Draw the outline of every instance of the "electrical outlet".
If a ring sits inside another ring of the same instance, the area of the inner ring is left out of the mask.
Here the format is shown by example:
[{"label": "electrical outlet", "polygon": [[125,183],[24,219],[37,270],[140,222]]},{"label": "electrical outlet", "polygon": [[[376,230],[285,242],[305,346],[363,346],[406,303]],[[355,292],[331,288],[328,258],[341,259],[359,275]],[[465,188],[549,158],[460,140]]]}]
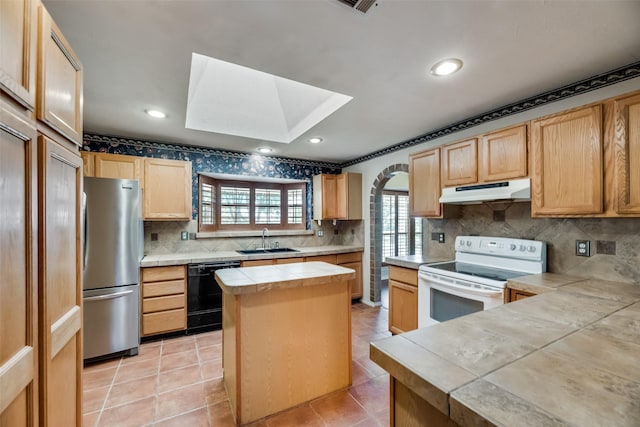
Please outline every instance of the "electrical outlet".
[{"label": "electrical outlet", "polygon": [[316,233],[318,237],[323,237],[324,235],[324,231],[322,229],[318,229]]},{"label": "electrical outlet", "polygon": [[590,257],[590,241],[588,240],[576,240],[575,243],[575,252],[576,256]]},{"label": "electrical outlet", "polygon": [[438,233],[438,242],[441,243],[445,243],[445,234],[443,233]]},{"label": "electrical outlet", "polygon": [[181,234],[181,240],[188,240],[188,232],[186,231],[182,231]]}]

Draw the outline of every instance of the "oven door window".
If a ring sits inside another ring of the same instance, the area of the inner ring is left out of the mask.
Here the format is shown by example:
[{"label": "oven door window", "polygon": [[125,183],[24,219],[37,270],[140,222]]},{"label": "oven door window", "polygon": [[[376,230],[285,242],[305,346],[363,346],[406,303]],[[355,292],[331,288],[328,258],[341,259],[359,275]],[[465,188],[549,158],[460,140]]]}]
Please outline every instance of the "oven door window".
[{"label": "oven door window", "polygon": [[483,302],[450,294],[436,289],[430,288],[430,317],[439,322],[445,321],[483,310],[484,306]]}]

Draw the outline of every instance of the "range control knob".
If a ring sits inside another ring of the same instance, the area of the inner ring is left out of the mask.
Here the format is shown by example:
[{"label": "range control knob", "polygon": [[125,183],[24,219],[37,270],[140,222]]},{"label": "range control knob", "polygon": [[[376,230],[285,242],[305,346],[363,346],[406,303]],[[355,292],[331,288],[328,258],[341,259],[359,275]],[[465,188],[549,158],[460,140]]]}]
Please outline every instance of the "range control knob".
[{"label": "range control knob", "polygon": [[472,244],[472,243],[469,239],[467,242],[466,240],[466,244],[469,248]]},{"label": "range control knob", "polygon": [[517,246],[516,244],[512,243],[509,247],[511,251],[512,251],[516,250]]},{"label": "range control knob", "polygon": [[459,242],[459,246],[464,246],[465,242],[463,239],[460,239]]},{"label": "range control knob", "polygon": [[526,246],[521,244],[519,247],[519,249],[522,253],[523,252],[526,250]]},{"label": "range control knob", "polygon": [[536,251],[536,247],[532,245],[530,246],[528,246],[527,250],[532,253]]}]

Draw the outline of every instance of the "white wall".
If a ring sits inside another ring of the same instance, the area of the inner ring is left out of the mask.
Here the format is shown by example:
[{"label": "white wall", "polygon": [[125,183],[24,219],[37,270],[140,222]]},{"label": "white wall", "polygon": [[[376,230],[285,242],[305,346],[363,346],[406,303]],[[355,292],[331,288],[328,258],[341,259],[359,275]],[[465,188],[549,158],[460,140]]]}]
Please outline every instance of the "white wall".
[{"label": "white wall", "polygon": [[[627,81],[542,106],[525,112],[482,124],[456,133],[399,151],[345,168],[344,172],[357,172],[363,174],[362,204],[363,208],[364,234],[363,273],[364,301],[369,303],[370,293],[370,264],[369,260],[371,239],[370,232],[370,197],[374,181],[383,170],[393,164],[402,163],[407,164],[409,154],[502,128],[506,127],[544,116],[623,94],[629,92],[640,90],[640,78],[635,78]],[[390,146],[402,141],[389,141]]]}]

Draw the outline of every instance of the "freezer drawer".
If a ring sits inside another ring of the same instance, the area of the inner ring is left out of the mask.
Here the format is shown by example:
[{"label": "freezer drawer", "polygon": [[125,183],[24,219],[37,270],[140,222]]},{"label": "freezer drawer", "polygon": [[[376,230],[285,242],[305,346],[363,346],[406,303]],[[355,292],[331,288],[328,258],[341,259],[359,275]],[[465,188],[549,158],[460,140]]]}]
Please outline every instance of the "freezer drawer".
[{"label": "freezer drawer", "polygon": [[139,345],[139,285],[132,285],[95,290],[87,290],[83,292],[84,312],[83,320],[84,338],[84,359],[88,359],[128,350],[130,355],[137,354]]}]

